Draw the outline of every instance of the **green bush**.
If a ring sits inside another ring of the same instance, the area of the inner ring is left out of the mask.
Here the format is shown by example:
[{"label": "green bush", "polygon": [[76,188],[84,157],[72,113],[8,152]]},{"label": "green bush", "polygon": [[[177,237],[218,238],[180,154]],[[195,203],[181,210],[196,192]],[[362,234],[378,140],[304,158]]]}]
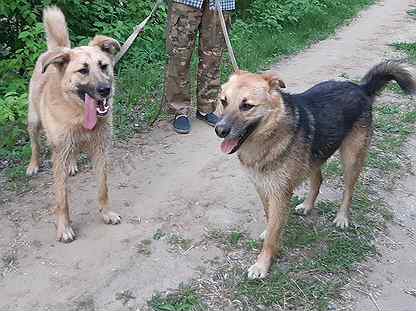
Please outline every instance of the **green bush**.
[{"label": "green bush", "polygon": [[26,133],[23,133],[25,126],[25,121],[27,106],[27,93],[19,94],[15,92],[9,92],[0,97],[0,105],[1,109],[0,118],[0,124],[3,124],[0,128],[0,136],[2,139],[0,147],[15,146],[18,142],[18,137],[24,137]]}]

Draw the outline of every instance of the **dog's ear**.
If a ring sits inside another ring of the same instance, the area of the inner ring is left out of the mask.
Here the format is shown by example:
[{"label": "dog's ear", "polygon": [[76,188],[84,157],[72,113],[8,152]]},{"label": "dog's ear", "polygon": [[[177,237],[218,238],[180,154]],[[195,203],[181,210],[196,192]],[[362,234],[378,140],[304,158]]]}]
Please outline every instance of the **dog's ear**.
[{"label": "dog's ear", "polygon": [[98,35],[93,38],[93,39],[89,44],[89,46],[94,46],[99,48],[104,52],[108,54],[112,57],[113,57],[120,51],[121,47],[117,40],[114,39],[106,36]]},{"label": "dog's ear", "polygon": [[263,78],[268,82],[271,90],[278,90],[282,88],[286,88],[286,86],[283,80],[274,72],[268,72],[263,74]]},{"label": "dog's ear", "polygon": [[51,51],[44,54],[41,60],[42,69],[42,73],[45,73],[49,65],[54,64],[61,72],[65,66],[70,60],[70,56],[69,52],[67,52],[61,49],[58,49]]}]

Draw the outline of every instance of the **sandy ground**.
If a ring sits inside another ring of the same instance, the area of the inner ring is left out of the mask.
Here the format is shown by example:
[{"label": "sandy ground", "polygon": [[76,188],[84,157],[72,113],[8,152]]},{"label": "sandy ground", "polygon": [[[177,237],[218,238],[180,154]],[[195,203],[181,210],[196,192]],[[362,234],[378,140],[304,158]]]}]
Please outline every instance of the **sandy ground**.
[{"label": "sandy ground", "polygon": [[[367,277],[367,286],[366,293],[356,300],[354,307],[355,310],[360,310],[377,311],[381,310],[402,311],[416,311],[416,211],[415,200],[416,178],[416,137],[412,137],[408,142],[405,151],[406,156],[410,158],[411,167],[409,171],[403,173],[394,190],[390,192],[385,192],[383,196],[385,201],[394,213],[394,221],[389,225],[386,236],[379,237],[378,252],[383,255],[376,260],[368,262],[371,272]],[[372,294],[373,300],[368,296]]]},{"label": "sandy ground", "polygon": [[[211,128],[195,120],[192,135],[175,135],[167,124],[162,123],[150,133],[138,136],[127,145],[115,149],[112,156],[113,168],[111,175],[111,201],[114,209],[123,216],[123,224],[116,226],[105,226],[98,215],[96,197],[97,188],[94,176],[85,171],[70,179],[71,189],[70,203],[73,225],[79,237],[72,244],[61,244],[54,240],[54,218],[51,212],[53,200],[50,172],[46,170],[33,180],[35,191],[3,201],[0,206],[0,310],[134,310],[158,291],[175,288],[181,283],[204,273],[211,268],[210,262],[221,256],[221,250],[204,238],[207,231],[218,228],[224,229],[242,226],[255,236],[263,229],[262,211],[253,187],[240,169],[236,158],[220,154],[218,139]],[[404,0],[384,0],[365,11],[349,25],[339,30],[335,36],[279,63],[276,67],[291,91],[302,90],[321,80],[336,78],[342,74],[359,79],[372,65],[393,54],[388,44],[399,41],[415,40],[416,22],[405,14],[416,1]],[[416,298],[410,294],[416,289],[416,247],[415,241],[416,211],[413,202],[416,176],[406,175],[400,181],[399,190],[384,195],[397,214],[389,230],[393,246],[380,242],[380,250],[384,255],[374,266],[368,277],[376,300],[381,310],[401,311],[416,310]],[[378,310],[373,302],[364,294],[356,297],[357,310]],[[406,151],[416,161],[416,148],[412,139]],[[324,188],[321,198],[339,196]],[[154,239],[155,234],[163,235],[161,239]],[[127,304],[123,305],[123,297],[127,297]]]}]

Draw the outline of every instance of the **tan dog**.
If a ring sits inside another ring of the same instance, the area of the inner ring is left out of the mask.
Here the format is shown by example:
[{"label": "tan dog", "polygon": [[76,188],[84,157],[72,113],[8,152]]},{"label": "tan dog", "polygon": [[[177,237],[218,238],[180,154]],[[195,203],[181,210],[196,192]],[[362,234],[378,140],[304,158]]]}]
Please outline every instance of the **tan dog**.
[{"label": "tan dog", "polygon": [[39,57],[30,83],[29,98],[28,125],[32,148],[32,154],[31,161],[27,169],[27,174],[32,175],[37,173],[39,169],[39,136],[41,128],[45,130],[48,141],[52,148],[53,171],[55,184],[57,228],[57,240],[64,242],[70,242],[76,237],[70,225],[67,191],[67,176],[77,171],[76,162],[80,151],[86,151],[94,161],[99,181],[99,208],[105,223],[110,224],[120,224],[120,216],[109,210],[107,179],[107,150],[111,143],[111,104],[113,92],[113,69],[114,57],[120,46],[117,41],[109,37],[97,36],[88,45],[71,49],[67,27],[64,16],[58,8],[51,7],[44,10],[43,17],[47,38],[48,50]]},{"label": "tan dog", "polygon": [[221,145],[222,151],[229,154],[237,151],[242,166],[247,170],[255,185],[264,207],[267,223],[266,230],[262,235],[264,242],[262,250],[255,264],[248,269],[248,278],[264,278],[271,265],[273,257],[279,252],[282,232],[287,221],[291,198],[295,189],[306,177],[310,177],[310,191],[305,201],[297,210],[307,213],[313,208],[322,182],[321,165],[339,148],[344,168],[344,177],[345,187],[342,204],[333,223],[342,228],[349,226],[348,219],[353,190],[365,160],[371,135],[372,117],[372,104],[376,95],[392,80],[397,81],[403,90],[409,93],[416,91],[416,85],[412,76],[401,64],[387,61],[376,66],[369,71],[360,85],[351,82],[329,81],[323,82],[300,94],[289,94],[282,91],[285,86],[284,82],[274,74],[253,74],[246,72],[238,72],[230,77],[229,81],[222,86],[221,100],[225,108],[222,118],[216,125],[216,134],[224,140]]}]

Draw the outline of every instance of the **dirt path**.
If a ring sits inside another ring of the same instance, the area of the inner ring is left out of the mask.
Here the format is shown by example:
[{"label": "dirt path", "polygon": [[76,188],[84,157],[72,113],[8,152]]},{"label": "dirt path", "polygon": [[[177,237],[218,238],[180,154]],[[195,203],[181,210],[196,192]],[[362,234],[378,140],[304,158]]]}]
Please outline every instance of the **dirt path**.
[{"label": "dirt path", "polygon": [[[211,268],[211,260],[217,260],[222,251],[204,238],[206,232],[213,229],[243,227],[255,236],[263,229],[262,212],[253,188],[239,167],[236,158],[222,155],[219,150],[219,142],[212,129],[195,120],[192,135],[174,135],[167,124],[162,124],[151,133],[135,138],[128,146],[115,150],[111,178],[111,198],[113,206],[123,217],[123,224],[113,227],[102,224],[97,212],[95,178],[90,172],[83,172],[71,179],[72,194],[70,199],[73,224],[78,233],[78,239],[73,243],[66,245],[54,242],[53,216],[50,211],[53,198],[50,185],[52,179],[47,171],[33,181],[36,185],[35,191],[8,201],[0,206],[0,268],[0,310],[134,310],[152,296],[155,292],[173,288]],[[303,53],[283,61],[276,66],[290,90],[301,90],[321,80],[339,77],[343,73],[352,78],[360,78],[371,66],[393,52],[386,46],[393,42],[415,39],[416,23],[405,14],[416,1],[404,0],[385,0],[365,11],[350,25],[340,30],[335,37],[315,45]],[[415,279],[409,273],[416,270],[410,261],[416,258],[416,247],[410,245],[407,227],[415,229],[414,207],[409,203],[407,193],[411,194],[415,184],[414,176],[401,180],[405,186],[403,196],[394,195],[391,201],[404,216],[404,227],[392,226],[392,239],[408,247],[397,247],[377,265],[370,279],[383,284],[386,279],[377,279],[377,275],[389,264],[388,273],[393,273],[392,284],[384,287],[380,302],[388,310],[410,310],[409,306],[416,305],[416,299],[402,290],[416,288]],[[320,198],[339,198],[340,193],[326,189]],[[361,307],[370,300],[365,296],[357,298]],[[385,262],[394,257],[398,262]]]},{"label": "dirt path", "polygon": [[388,226],[388,236],[383,237],[379,237],[378,246],[378,252],[383,256],[377,261],[368,263],[372,270],[367,279],[367,292],[373,296],[374,300],[370,299],[367,294],[363,294],[356,300],[353,310],[359,310],[378,311],[377,306],[382,310],[403,311],[416,311],[416,211],[415,200],[416,178],[416,137],[412,137],[408,142],[405,151],[405,155],[409,158],[411,165],[409,172],[403,172],[402,177],[396,185],[394,191],[384,193],[384,199],[394,212],[394,218],[393,223]]}]

